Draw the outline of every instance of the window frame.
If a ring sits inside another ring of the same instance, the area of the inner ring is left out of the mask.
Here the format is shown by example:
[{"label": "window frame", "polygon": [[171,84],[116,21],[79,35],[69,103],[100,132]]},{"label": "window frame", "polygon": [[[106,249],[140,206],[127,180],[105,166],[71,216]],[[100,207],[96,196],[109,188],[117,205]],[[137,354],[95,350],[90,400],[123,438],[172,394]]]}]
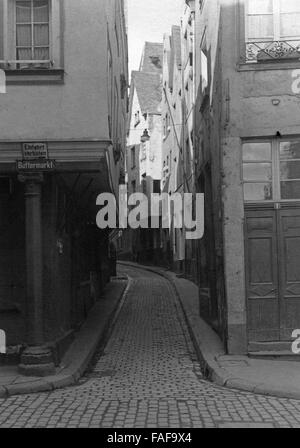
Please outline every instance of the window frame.
[{"label": "window frame", "polygon": [[[260,61],[259,63],[255,60],[247,60],[246,54],[247,36],[248,36],[246,14],[249,0],[237,0],[236,6],[237,10],[237,17],[236,40],[238,43],[238,52],[237,57],[238,61],[237,66],[238,71],[264,70],[269,69],[269,70],[280,69],[291,69],[300,67],[300,57],[290,58],[276,58],[265,61]],[[274,37],[272,42],[288,41],[292,41],[296,39],[282,38],[279,40],[275,40]],[[270,42],[270,40],[261,38],[260,42]],[[254,38],[252,42],[255,42]]]},{"label": "window frame", "polygon": [[141,123],[141,119],[140,112],[138,109],[134,115],[134,126],[135,128]]},{"label": "window frame", "polygon": [[[245,206],[253,204],[261,204],[288,203],[300,203],[300,197],[297,199],[283,199],[281,192],[281,182],[286,181],[290,182],[297,181],[300,183],[300,174],[298,179],[281,179],[281,162],[283,161],[280,157],[280,147],[282,143],[300,142],[300,135],[298,136],[283,136],[280,138],[258,138],[242,139],[241,144],[241,179],[243,190],[243,200]],[[271,163],[272,171],[272,181],[255,181],[244,180],[244,171],[243,173],[244,163]],[[248,143],[269,143],[271,147],[271,162],[266,160],[252,161],[246,161],[243,157],[243,146]],[[272,199],[266,200],[245,200],[244,191],[244,185],[249,183],[271,183],[272,187]],[[290,159],[293,160],[300,160],[300,159]]]},{"label": "window frame", "polygon": [[[30,10],[31,18],[30,22],[25,24],[30,25],[31,29],[31,45],[26,46],[26,48],[31,48],[31,54],[32,58],[23,63],[30,65],[38,64],[36,65],[52,64],[52,42],[53,40],[51,23],[52,25],[52,4],[51,0],[47,0],[48,4],[48,22],[35,22],[33,14],[34,12],[33,6],[34,0],[14,0],[14,18],[13,16],[14,24],[14,56],[16,61],[21,61],[23,61],[17,57],[19,47],[20,48],[25,48],[24,46],[17,46],[17,28],[20,23],[17,23],[17,16],[16,11],[18,1],[25,1],[30,4]],[[38,46],[34,46],[34,27],[36,23],[41,24],[48,24],[48,45]],[[49,58],[44,62],[34,59],[34,52],[36,48],[47,48],[49,52]],[[22,64],[19,62],[16,65]]]},{"label": "window frame", "polygon": [[136,168],[136,148],[134,144],[131,148],[130,154],[131,160],[131,168],[132,170]]},{"label": "window frame", "polygon": [[32,66],[26,69],[17,67],[19,62],[16,57],[16,0],[3,0],[3,40],[2,57],[0,57],[0,68],[6,72],[7,85],[31,85],[40,84],[38,85],[60,84],[64,84],[64,32],[65,10],[64,1],[56,0],[49,0],[49,56],[51,63],[48,67],[35,66],[31,61]]}]

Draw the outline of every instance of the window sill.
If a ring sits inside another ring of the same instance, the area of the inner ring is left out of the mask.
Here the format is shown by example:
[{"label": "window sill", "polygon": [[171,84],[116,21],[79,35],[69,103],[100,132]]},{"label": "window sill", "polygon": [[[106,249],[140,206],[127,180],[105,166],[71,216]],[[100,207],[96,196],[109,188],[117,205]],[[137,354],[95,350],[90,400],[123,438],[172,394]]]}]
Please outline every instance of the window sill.
[{"label": "window sill", "polygon": [[281,59],[283,60],[277,60],[265,62],[245,63],[238,63],[237,66],[237,71],[257,71],[278,70],[287,70],[300,68],[300,61],[299,59],[293,60],[287,60]]},{"label": "window sill", "polygon": [[64,83],[64,69],[28,69],[24,70],[16,69],[5,69],[6,79],[7,85],[39,85],[60,84]]}]

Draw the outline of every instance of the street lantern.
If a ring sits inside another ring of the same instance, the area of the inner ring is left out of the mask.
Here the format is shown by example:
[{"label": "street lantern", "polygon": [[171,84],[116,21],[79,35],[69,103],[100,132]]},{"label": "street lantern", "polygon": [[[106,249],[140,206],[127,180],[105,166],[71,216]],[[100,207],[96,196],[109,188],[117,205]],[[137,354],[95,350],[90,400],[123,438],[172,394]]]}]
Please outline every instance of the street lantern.
[{"label": "street lantern", "polygon": [[145,129],[143,135],[141,137],[141,143],[145,143],[150,140],[150,137],[147,129]]}]

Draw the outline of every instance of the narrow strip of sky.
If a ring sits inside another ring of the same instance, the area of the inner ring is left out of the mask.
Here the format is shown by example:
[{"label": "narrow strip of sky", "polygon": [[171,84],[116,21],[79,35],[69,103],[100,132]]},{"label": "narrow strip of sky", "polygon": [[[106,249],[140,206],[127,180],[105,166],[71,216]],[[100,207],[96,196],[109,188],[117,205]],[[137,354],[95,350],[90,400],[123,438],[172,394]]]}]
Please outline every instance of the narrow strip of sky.
[{"label": "narrow strip of sky", "polygon": [[163,42],[163,35],[166,33],[170,33],[172,25],[180,25],[180,20],[183,10],[184,0],[128,0],[129,40],[129,70],[138,70],[143,46],[145,41],[156,42]]}]

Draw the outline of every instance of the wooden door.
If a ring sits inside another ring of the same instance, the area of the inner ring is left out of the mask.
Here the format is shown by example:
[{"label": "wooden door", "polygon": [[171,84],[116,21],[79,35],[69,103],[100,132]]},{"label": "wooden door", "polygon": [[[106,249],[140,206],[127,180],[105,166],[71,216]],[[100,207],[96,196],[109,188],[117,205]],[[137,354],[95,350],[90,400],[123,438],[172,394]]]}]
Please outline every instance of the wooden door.
[{"label": "wooden door", "polygon": [[280,339],[280,308],[278,276],[277,224],[276,215],[276,211],[272,208],[261,210],[246,210],[245,217],[246,259],[247,306],[248,310],[248,335],[250,341],[275,341]]},{"label": "wooden door", "polygon": [[246,270],[247,292],[248,322],[248,329],[249,341],[289,341],[294,330],[300,328],[300,208],[296,206],[292,207],[288,205],[279,205],[278,208],[263,210],[246,210]]},{"label": "wooden door", "polygon": [[294,207],[287,208],[283,208],[278,211],[279,217],[279,229],[278,236],[279,250],[278,254],[279,260],[279,284],[280,306],[280,340],[291,340],[291,336],[293,331],[300,328],[300,208]]}]

